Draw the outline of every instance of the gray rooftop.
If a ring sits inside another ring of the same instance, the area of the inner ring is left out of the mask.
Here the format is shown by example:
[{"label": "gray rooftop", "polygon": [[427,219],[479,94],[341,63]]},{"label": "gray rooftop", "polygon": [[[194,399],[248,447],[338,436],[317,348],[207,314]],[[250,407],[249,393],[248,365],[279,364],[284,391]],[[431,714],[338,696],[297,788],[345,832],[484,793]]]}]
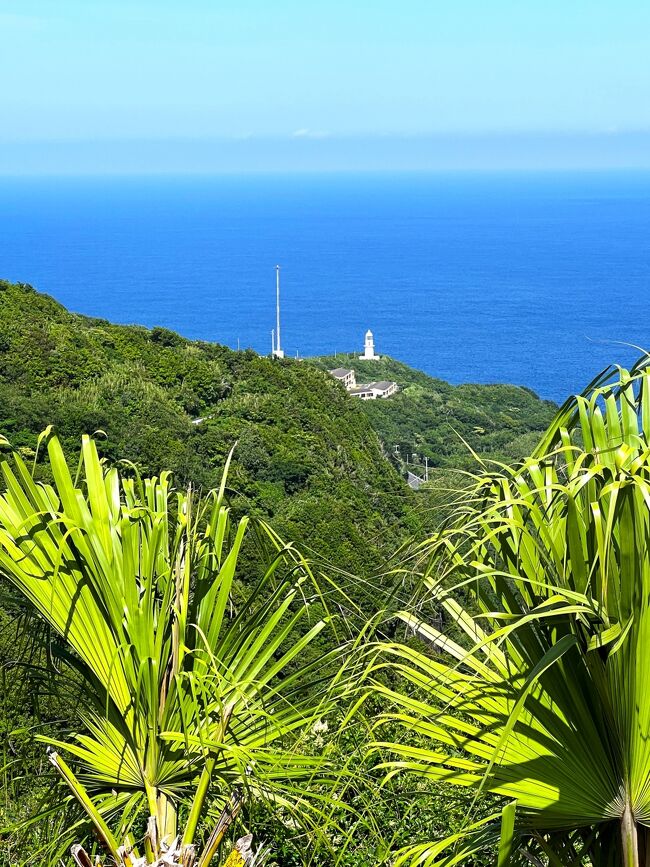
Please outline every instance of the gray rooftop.
[{"label": "gray rooftop", "polygon": [[330,375],[331,375],[337,378],[343,378],[354,372],[352,370],[343,368],[337,368],[329,371]]},{"label": "gray rooftop", "polygon": [[349,391],[354,394],[374,390],[372,389],[383,391],[387,390],[396,383],[389,381],[374,381],[374,382],[363,384],[359,384]]}]

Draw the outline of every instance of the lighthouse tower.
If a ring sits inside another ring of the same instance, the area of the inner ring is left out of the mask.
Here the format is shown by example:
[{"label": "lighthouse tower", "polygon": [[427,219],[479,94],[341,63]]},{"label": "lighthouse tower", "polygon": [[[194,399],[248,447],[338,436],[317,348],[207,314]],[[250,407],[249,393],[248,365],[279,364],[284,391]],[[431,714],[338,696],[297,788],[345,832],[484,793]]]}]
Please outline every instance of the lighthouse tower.
[{"label": "lighthouse tower", "polygon": [[379,360],[381,357],[375,354],[374,345],[374,340],[372,330],[367,330],[365,337],[364,354],[358,357],[361,360]]}]

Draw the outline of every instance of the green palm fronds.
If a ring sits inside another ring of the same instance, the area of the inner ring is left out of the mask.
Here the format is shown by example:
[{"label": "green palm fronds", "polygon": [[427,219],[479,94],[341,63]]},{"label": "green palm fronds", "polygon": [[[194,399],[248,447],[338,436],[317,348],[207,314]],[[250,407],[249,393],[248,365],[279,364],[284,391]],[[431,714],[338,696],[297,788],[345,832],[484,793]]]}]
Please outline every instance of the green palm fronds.
[{"label": "green palm fronds", "polygon": [[[53,485],[38,484],[19,456],[7,447],[0,464],[5,489],[0,498],[0,572],[20,591],[70,648],[70,659],[87,682],[91,709],[83,711],[83,729],[63,743],[50,740],[50,758],[98,833],[105,851],[116,864],[135,864],[139,856],[151,864],[175,851],[181,864],[208,866],[242,801],[229,810],[235,792],[246,798],[270,797],[289,807],[296,801],[305,802],[300,789],[322,769],[320,760],[302,754],[298,739],[307,722],[330,710],[333,695],[322,675],[336,659],[336,650],[307,665],[303,660],[305,650],[327,625],[327,617],[311,615],[310,599],[320,600],[312,572],[297,552],[267,532],[276,553],[265,574],[252,586],[242,583],[237,569],[249,522],[245,517],[234,523],[224,499],[225,482],[201,501],[190,493],[173,493],[168,475],[143,480],[125,477],[101,464],[93,440],[84,436],[78,478],[73,478],[56,436],[46,435]],[[218,822],[199,853],[199,823],[206,820],[208,803]],[[143,856],[132,850],[132,835],[147,819]],[[74,856],[82,863],[85,852]]]},{"label": "green palm fronds", "polygon": [[425,604],[443,615],[447,629],[428,623],[419,612],[403,611],[398,616],[424,645],[385,643],[377,668],[388,667],[402,679],[400,687],[375,686],[395,708],[380,721],[402,730],[403,737],[377,741],[373,748],[390,753],[382,765],[389,775],[407,772],[507,798],[504,814],[479,821],[454,839],[420,846],[402,854],[402,862],[432,865],[470,864],[474,852],[486,846],[499,849],[498,864],[585,865],[645,865],[650,855],[650,376],[642,362],[632,372],[622,371],[565,406],[536,455],[517,467],[477,479],[473,498],[454,522],[422,546],[416,555],[424,561]]}]

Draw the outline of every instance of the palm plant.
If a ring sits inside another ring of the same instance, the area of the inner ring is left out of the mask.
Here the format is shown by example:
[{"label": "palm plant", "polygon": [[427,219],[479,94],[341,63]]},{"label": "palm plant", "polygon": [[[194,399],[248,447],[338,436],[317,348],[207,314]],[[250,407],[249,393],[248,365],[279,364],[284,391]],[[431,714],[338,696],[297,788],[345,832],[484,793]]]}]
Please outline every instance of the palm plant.
[{"label": "palm plant", "polygon": [[[53,485],[39,483],[7,442],[0,464],[5,489],[0,498],[0,570],[63,641],[69,662],[79,671],[87,687],[89,706],[81,712],[83,728],[67,741],[49,741],[50,759],[69,788],[70,795],[93,825],[109,863],[131,867],[143,863],[208,867],[243,800],[268,797],[285,809],[306,802],[299,784],[308,782],[320,769],[319,760],[302,755],[298,739],[306,723],[327,711],[332,700],[322,673],[337,651],[306,665],[304,651],[326,626],[328,617],[311,618],[309,601],[318,592],[308,565],[291,546],[285,546],[268,530],[275,554],[267,571],[252,588],[238,583],[237,569],[249,519],[234,524],[224,500],[225,482],[201,502],[190,492],[173,494],[168,475],[143,480],[125,477],[101,463],[93,440],[84,436],[78,475],[73,478],[56,436],[46,435]],[[79,845],[72,850],[78,864],[90,865],[90,858]]]},{"label": "palm plant", "polygon": [[476,479],[472,498],[454,520],[417,550],[427,594],[421,604],[444,614],[446,628],[427,622],[421,610],[403,610],[398,616],[422,642],[385,643],[372,671],[388,668],[402,680],[390,687],[378,677],[376,687],[394,706],[380,721],[394,736],[375,741],[373,749],[389,752],[380,763],[389,776],[406,772],[453,785],[475,788],[476,796],[490,792],[505,799],[502,813],[484,816],[447,840],[413,846],[401,853],[398,863],[435,865],[470,864],[483,848],[498,847],[498,864],[633,866],[650,864],[650,376],[644,359],[631,371],[611,372],[564,406],[535,455],[516,468],[505,467]]}]

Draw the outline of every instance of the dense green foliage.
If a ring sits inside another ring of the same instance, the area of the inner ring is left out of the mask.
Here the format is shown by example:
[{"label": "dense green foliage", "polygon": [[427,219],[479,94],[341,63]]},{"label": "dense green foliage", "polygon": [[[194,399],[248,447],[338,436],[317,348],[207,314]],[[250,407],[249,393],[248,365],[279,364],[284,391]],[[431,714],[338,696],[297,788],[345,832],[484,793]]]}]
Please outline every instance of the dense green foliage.
[{"label": "dense green foliage", "polygon": [[557,408],[552,402],[540,400],[530,389],[509,385],[484,385],[466,384],[454,386],[387,357],[375,362],[359,361],[356,356],[339,355],[308,360],[324,370],[342,367],[354,369],[358,382],[388,380],[397,382],[401,391],[389,398],[359,402],[393,461],[403,469],[407,458],[411,464],[416,453],[416,472],[421,470],[425,455],[429,460],[429,466],[436,468],[476,468],[474,451],[481,459],[509,461],[521,459],[533,449],[539,437],[551,421]]},{"label": "dense green foliage", "polygon": [[28,631],[24,628],[22,607],[5,597],[0,615],[0,864],[17,864],[23,860],[24,840],[29,839],[28,848],[36,855],[65,821],[65,817],[43,822],[21,833],[3,834],[2,829],[27,820],[39,812],[55,781],[53,769],[49,766],[43,747],[34,738],[43,733],[58,734],[71,714],[71,708],[83,708],[82,693],[65,667],[59,662],[59,676],[54,678],[46,650],[47,634],[32,621]]},{"label": "dense green foliage", "polygon": [[308,365],[291,360],[279,362],[212,344],[188,341],[165,329],[118,325],[73,314],[52,299],[26,286],[0,282],[0,431],[29,457],[39,433],[52,423],[69,455],[77,451],[80,433],[105,432],[97,438],[100,453],[114,463],[123,460],[134,462],[142,474],[172,470],[177,485],[193,484],[207,490],[217,484],[226,455],[237,441],[229,482],[248,513],[273,520],[280,534],[318,551],[337,566],[363,575],[378,569],[388,553],[398,545],[405,531],[415,529],[412,495],[383,456],[378,440],[359,405],[347,397],[332,379]]},{"label": "dense green foliage", "polygon": [[553,405],[539,400],[528,390],[511,386],[452,386],[390,359],[374,363],[354,361],[359,379],[394,378],[403,390],[390,399],[364,402],[352,399],[323,370],[346,361],[325,358],[306,362],[278,361],[208,343],[185,340],[168,329],[118,325],[70,313],[56,301],[26,286],[0,282],[0,431],[29,456],[39,433],[52,423],[69,454],[76,449],[80,433],[105,432],[98,439],[99,452],[111,461],[129,460],[144,474],[171,469],[178,485],[192,484],[207,489],[216,485],[227,451],[238,442],[229,482],[251,514],[271,519],[280,534],[318,552],[336,566],[364,575],[375,573],[404,537],[422,529],[415,500],[385,457],[394,454],[396,444],[403,459],[414,452],[428,456],[432,467],[470,467],[474,461],[464,440],[481,456],[509,459],[523,456],[553,416]]},{"label": "dense green foliage", "polygon": [[[431,519],[422,501],[403,481],[404,463],[392,456],[396,444],[402,457],[415,451],[443,472],[474,463],[461,435],[482,457],[521,458],[552,416],[553,408],[524,389],[507,386],[451,386],[389,359],[376,363],[353,362],[359,380],[396,379],[403,391],[389,400],[364,402],[351,398],[324,370],[347,362],[343,358],[277,361],[207,343],[186,340],[166,329],[118,325],[70,313],[56,301],[27,286],[0,282],[0,430],[29,462],[36,456],[35,478],[50,479],[50,469],[41,452],[34,453],[38,434],[52,424],[69,458],[77,454],[80,433],[94,433],[100,455],[121,468],[124,476],[172,470],[177,487],[193,486],[205,490],[217,485],[228,450],[238,442],[229,478],[229,501],[235,514],[271,520],[274,528],[308,554],[315,551],[334,575],[338,569],[359,576],[345,587],[359,600],[381,606],[381,577],[388,557],[408,536],[423,535]],[[398,781],[375,801],[357,800],[376,814],[376,834],[371,838],[365,832],[343,863],[375,865],[383,860],[373,847],[423,838],[432,827],[444,831],[461,825],[467,799],[450,800],[437,785],[419,784],[415,803],[410,786]],[[19,690],[16,683],[0,720],[3,749],[13,751],[3,790],[16,793],[0,814],[5,822],[36,806],[48,783],[34,782],[43,762],[26,730],[41,720],[51,726],[58,717],[65,727],[70,716],[68,694],[50,695],[46,684],[44,709],[33,705],[42,690]],[[257,817],[280,853],[286,830],[268,817]],[[1,661],[14,672],[16,660],[6,647]],[[242,552],[244,564],[258,554],[249,549]],[[292,866],[294,856],[284,852],[281,863]],[[10,848],[0,848],[0,858],[13,858]]]}]

